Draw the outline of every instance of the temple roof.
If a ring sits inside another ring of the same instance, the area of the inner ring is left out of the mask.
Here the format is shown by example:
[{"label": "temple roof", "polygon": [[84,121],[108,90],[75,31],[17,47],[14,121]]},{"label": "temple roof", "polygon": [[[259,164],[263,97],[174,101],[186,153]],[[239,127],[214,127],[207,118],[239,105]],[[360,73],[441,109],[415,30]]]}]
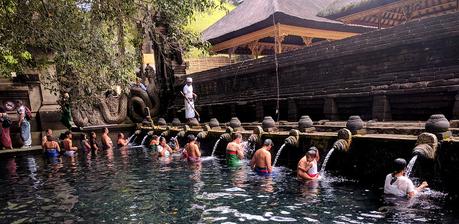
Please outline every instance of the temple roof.
[{"label": "temple roof", "polygon": [[278,23],[300,27],[305,27],[317,29],[346,32],[361,33],[368,31],[368,28],[360,26],[354,26],[346,25],[341,22],[328,19],[317,16],[318,12],[326,8],[334,0],[245,0],[242,4],[207,29],[203,33],[203,39],[213,44],[221,43],[221,42],[271,26]]},{"label": "temple roof", "polygon": [[397,2],[402,0],[335,0],[325,8],[321,10],[317,15],[320,16],[331,19],[336,19],[345,16],[363,11],[374,8]]}]

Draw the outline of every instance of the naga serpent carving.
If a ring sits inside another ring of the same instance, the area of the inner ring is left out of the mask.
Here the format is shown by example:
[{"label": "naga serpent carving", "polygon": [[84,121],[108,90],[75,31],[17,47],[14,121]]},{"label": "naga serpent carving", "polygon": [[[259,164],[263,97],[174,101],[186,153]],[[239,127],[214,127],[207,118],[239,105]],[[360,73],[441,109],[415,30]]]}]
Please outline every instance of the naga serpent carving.
[{"label": "naga serpent carving", "polygon": [[125,122],[128,116],[134,122],[142,122],[145,117],[144,111],[147,106],[150,110],[150,115],[153,117],[158,114],[160,103],[159,95],[155,85],[149,85],[147,92],[136,86],[131,87],[129,97],[126,93],[119,96],[108,96],[99,98],[99,102],[96,106],[88,105],[74,105],[72,108],[72,115],[74,123],[78,126],[81,127],[96,125],[113,124],[119,124]]}]

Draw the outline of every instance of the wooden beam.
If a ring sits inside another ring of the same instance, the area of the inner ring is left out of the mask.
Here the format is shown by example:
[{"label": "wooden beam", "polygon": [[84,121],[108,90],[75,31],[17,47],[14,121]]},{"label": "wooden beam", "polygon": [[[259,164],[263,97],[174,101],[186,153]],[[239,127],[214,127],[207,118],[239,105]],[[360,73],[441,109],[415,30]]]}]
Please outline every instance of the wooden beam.
[{"label": "wooden beam", "polygon": [[324,30],[319,29],[307,28],[293,26],[281,24],[279,25],[280,29],[280,33],[284,35],[302,36],[306,36],[316,38],[330,39],[337,40],[346,38],[354,36],[359,34],[360,33],[344,32],[340,31]]},{"label": "wooden beam", "polygon": [[272,26],[254,32],[231,39],[215,45],[210,49],[214,52],[216,52],[230,48],[242,45],[247,44],[253,41],[265,38],[266,37],[270,37],[274,36],[275,29],[274,26]]},{"label": "wooden beam", "polygon": [[382,6],[374,8],[360,12],[346,16],[338,18],[337,20],[342,21],[346,21],[349,23],[363,17],[374,15],[376,15],[385,11],[389,11],[393,9],[401,7],[418,2],[420,1],[418,0],[402,0],[400,1],[399,1]]},{"label": "wooden beam", "polygon": [[[211,48],[211,51],[216,52],[224,50],[230,48],[238,46],[245,45],[256,40],[260,40],[266,37],[276,37],[276,32],[279,37],[284,37],[288,35],[299,36],[299,37],[306,36],[316,38],[330,39],[335,40],[342,39],[353,36],[357,35],[358,33],[347,32],[317,29],[293,26],[280,24],[276,24],[275,26],[270,27],[231,39],[215,45]],[[279,38],[279,40],[284,41]]]}]

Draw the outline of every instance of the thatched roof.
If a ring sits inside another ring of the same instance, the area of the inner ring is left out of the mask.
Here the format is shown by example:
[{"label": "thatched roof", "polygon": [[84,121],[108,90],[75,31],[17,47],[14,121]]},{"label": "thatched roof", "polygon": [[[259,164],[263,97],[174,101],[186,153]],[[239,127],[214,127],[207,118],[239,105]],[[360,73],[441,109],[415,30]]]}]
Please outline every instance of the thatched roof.
[{"label": "thatched roof", "polygon": [[273,22],[283,24],[295,26],[329,30],[338,31],[361,33],[368,31],[366,27],[344,25],[343,23],[316,16],[319,11],[324,9],[334,0],[245,0],[242,4],[207,29],[203,33],[203,39],[213,44],[217,44],[235,37],[256,31],[268,27],[273,26]]},{"label": "thatched roof", "polygon": [[392,3],[397,2],[402,0],[335,0],[324,9],[320,11],[317,15],[323,17],[330,19],[335,19],[363,11],[373,8],[383,6]]}]

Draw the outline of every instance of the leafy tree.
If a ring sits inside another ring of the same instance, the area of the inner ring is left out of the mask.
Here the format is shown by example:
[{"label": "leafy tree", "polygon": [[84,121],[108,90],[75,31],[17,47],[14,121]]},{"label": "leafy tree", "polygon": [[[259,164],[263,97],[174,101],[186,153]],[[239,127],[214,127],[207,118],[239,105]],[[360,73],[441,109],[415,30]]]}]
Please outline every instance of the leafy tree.
[{"label": "leafy tree", "polygon": [[[193,46],[206,47],[200,40],[199,35],[188,30],[184,29],[194,14],[218,7],[219,3],[212,0],[0,0],[0,76],[8,76],[13,72],[21,73],[28,68],[40,68],[44,66],[55,65],[56,73],[47,75],[44,81],[53,92],[69,92],[73,100],[86,102],[116,85],[126,87],[134,76],[135,67],[141,65],[141,48],[144,38],[149,38],[155,45],[155,52],[166,67],[170,65],[171,55]],[[170,69],[161,72],[170,73]]]}]

